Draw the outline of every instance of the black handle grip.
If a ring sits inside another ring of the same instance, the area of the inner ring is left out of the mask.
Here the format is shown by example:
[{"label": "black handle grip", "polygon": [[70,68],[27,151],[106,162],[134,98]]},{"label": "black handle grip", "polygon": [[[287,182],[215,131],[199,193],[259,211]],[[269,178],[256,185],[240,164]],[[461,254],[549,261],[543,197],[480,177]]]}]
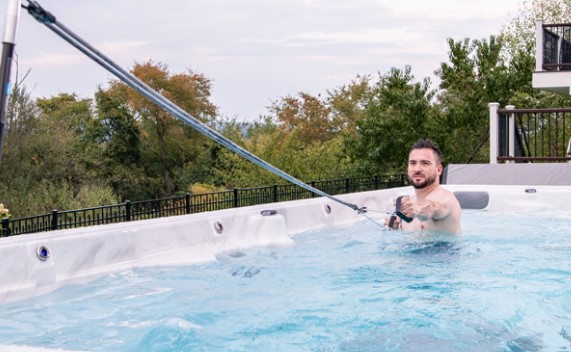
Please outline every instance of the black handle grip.
[{"label": "black handle grip", "polygon": [[400,218],[406,222],[409,223],[414,219],[409,217],[408,217],[400,211],[401,203],[403,197],[408,197],[406,196],[399,196],[398,198],[397,196],[396,203],[395,214]]},{"label": "black handle grip", "polygon": [[395,221],[397,217],[394,215],[392,215],[389,220],[388,227],[389,229],[393,229]]}]

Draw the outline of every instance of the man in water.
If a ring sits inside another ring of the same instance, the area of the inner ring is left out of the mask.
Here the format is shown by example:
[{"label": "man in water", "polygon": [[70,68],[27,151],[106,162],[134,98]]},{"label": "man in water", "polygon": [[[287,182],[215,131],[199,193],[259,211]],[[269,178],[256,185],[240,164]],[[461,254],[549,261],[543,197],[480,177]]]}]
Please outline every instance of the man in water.
[{"label": "man in water", "polygon": [[[434,230],[457,234],[461,233],[460,221],[461,217],[461,207],[453,193],[443,188],[438,181],[443,169],[441,162],[441,151],[435,143],[429,140],[421,139],[414,143],[410,149],[408,163],[408,178],[415,191],[415,197],[406,197],[401,200],[400,212],[413,221],[407,222],[397,218],[391,228],[396,229],[400,228],[405,231]],[[386,219],[385,225],[389,225],[389,219]]]}]

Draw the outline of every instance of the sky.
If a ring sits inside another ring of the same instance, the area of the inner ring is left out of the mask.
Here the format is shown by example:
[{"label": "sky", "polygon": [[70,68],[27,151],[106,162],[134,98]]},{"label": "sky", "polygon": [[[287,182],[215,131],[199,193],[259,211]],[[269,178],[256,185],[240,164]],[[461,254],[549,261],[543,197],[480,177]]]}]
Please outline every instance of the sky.
[{"label": "sky", "polygon": [[[412,73],[419,82],[427,76],[434,82],[438,81],[433,72],[447,59],[448,51],[447,39],[482,39],[497,34],[519,11],[523,0],[239,0],[91,0],[87,1],[55,0],[36,0],[42,7],[55,15],[59,22],[124,68],[131,69],[134,64],[151,60],[167,65],[170,73],[180,73],[189,70],[202,74],[212,82],[211,100],[219,109],[221,115],[241,121],[253,121],[268,113],[270,105],[281,98],[301,92],[318,95],[348,84],[359,75],[376,75],[387,73],[393,67],[402,69],[407,65],[412,66]],[[12,68],[12,81],[30,71],[23,82],[33,97],[49,97],[62,93],[75,93],[82,98],[92,98],[99,85],[104,87],[115,77],[65,42],[22,9],[16,44],[17,66]],[[7,0],[0,2],[0,18],[4,29]]]}]

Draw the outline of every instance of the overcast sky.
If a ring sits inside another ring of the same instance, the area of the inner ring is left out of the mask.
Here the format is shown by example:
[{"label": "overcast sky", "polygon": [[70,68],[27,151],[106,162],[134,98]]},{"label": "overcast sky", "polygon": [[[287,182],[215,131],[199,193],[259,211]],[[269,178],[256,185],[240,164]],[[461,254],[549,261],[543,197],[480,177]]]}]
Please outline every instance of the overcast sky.
[{"label": "overcast sky", "polygon": [[[481,39],[500,33],[501,27],[517,14],[523,0],[173,0],[166,1],[148,0],[37,0],[42,6],[56,16],[61,23],[123,67],[129,69],[137,62],[153,61],[165,63],[174,74],[189,69],[204,75],[212,81],[212,102],[217,105],[223,115],[240,120],[254,120],[266,112],[272,101],[302,91],[315,95],[347,84],[358,75],[385,73],[392,67],[403,68],[408,64],[418,81],[428,76],[435,82],[434,70],[447,58],[447,37]],[[76,93],[81,97],[91,98],[99,85],[105,86],[113,76],[84,56],[22,10],[16,48],[19,74],[32,69],[24,84],[35,97],[47,97],[61,93]],[[7,0],[0,2],[3,27]]]}]

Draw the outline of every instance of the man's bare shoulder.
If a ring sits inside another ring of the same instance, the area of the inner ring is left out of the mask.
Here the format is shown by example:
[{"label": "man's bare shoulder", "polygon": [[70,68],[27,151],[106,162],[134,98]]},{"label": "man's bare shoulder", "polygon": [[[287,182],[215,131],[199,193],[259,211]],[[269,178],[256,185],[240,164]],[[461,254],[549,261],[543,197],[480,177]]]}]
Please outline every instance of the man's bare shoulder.
[{"label": "man's bare shoulder", "polygon": [[429,197],[433,197],[444,198],[452,197],[455,199],[454,193],[440,185],[432,191]]},{"label": "man's bare shoulder", "polygon": [[432,201],[439,203],[441,205],[445,205],[449,206],[453,209],[460,209],[460,205],[454,193],[440,185],[427,197]]}]

